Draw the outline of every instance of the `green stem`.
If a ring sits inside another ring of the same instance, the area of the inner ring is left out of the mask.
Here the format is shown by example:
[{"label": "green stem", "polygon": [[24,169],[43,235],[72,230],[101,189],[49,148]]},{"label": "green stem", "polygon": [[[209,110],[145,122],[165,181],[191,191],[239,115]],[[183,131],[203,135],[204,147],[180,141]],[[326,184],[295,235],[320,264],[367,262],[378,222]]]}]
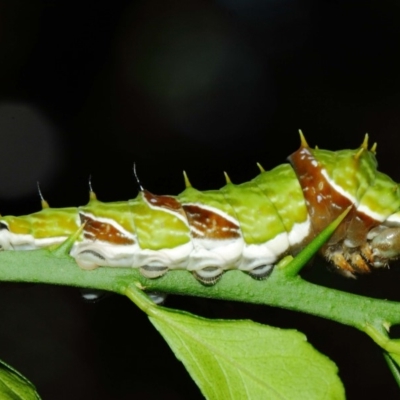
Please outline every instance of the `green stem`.
[{"label": "green stem", "polygon": [[143,277],[137,269],[123,268],[99,268],[93,271],[85,271],[79,268],[70,256],[51,253],[48,249],[19,252],[8,251],[0,253],[0,281],[46,283],[109,290],[125,295],[125,288],[136,281],[142,289],[162,292],[270,305],[303,312],[326,318],[367,331],[373,329],[382,334],[385,329],[395,324],[400,324],[400,303],[363,297],[319,286],[305,281],[298,276],[287,275],[284,268],[276,268],[267,280],[257,281],[241,271],[228,271],[216,285],[208,287],[201,284],[187,271],[171,271],[162,278],[150,280]]}]

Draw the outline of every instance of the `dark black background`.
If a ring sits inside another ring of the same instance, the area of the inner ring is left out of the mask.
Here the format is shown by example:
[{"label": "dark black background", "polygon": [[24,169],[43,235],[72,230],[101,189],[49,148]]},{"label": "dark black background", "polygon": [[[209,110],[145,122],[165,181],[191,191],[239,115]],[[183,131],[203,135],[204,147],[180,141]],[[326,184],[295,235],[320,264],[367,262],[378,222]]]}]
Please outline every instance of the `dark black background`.
[{"label": "dark black background", "polygon": [[[268,169],[280,164],[299,146],[298,127],[304,131],[310,144],[333,150],[358,147],[366,131],[378,145],[379,168],[400,182],[399,154],[400,110],[400,7],[397,1],[301,1],[297,0],[143,1],[80,1],[0,0],[0,208],[2,215],[32,213],[40,207],[35,181],[40,181],[42,193],[53,207],[76,206],[87,203],[89,174],[98,197],[106,202],[136,197],[137,189],[131,172],[134,161],[144,186],[156,194],[176,194],[183,190],[182,169],[186,170],[194,186],[200,190],[219,188],[224,184],[224,169],[237,184],[257,175],[256,161]],[[0,356],[34,382],[44,399],[173,399],[202,398],[197,388],[145,316],[123,297],[111,296],[96,304],[84,304],[76,289],[33,285],[2,284],[0,288]],[[350,399],[398,398],[398,390],[377,347],[366,336],[353,329],[313,317],[271,308],[191,298],[170,297],[167,305],[210,317],[249,318],[275,326],[295,328],[305,332],[310,342],[336,362]],[[330,273],[320,261],[302,274],[308,279],[332,287],[376,297],[400,300],[400,267],[351,281]]]}]

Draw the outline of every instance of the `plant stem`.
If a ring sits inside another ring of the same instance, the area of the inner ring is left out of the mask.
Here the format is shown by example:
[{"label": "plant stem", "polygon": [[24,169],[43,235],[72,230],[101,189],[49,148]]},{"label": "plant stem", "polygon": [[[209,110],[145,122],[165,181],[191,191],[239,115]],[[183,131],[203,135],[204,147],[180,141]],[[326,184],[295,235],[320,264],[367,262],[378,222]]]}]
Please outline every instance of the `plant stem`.
[{"label": "plant stem", "polygon": [[[123,294],[127,286],[136,282],[145,290],[237,301],[275,306],[307,313],[330,319],[366,331],[368,327],[382,335],[386,333],[384,328],[400,323],[400,303],[363,297],[316,285],[305,281],[298,276],[287,275],[284,268],[276,268],[270,277],[263,281],[257,281],[241,271],[228,271],[215,286],[203,286],[188,271],[171,271],[161,278],[152,280],[144,278],[137,269],[123,268],[99,268],[93,271],[84,271],[77,266],[72,258],[66,255],[55,254],[48,250],[34,250],[21,252],[6,251],[0,253],[0,281],[46,283],[108,290]],[[371,337],[375,333],[369,333]]]}]

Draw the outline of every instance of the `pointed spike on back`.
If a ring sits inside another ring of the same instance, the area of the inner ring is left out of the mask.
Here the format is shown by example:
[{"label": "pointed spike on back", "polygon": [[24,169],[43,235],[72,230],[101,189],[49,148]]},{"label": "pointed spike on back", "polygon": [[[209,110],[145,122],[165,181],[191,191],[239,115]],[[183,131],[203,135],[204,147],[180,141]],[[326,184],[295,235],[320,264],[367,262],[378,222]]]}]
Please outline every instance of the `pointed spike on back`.
[{"label": "pointed spike on back", "polygon": [[355,157],[354,155],[355,160],[359,160],[359,159],[364,151],[366,149],[363,147],[361,147],[355,155]]},{"label": "pointed spike on back", "polygon": [[376,154],[377,145],[376,141],[371,148],[370,151],[374,154]]},{"label": "pointed spike on back", "polygon": [[224,175],[226,180],[226,184],[231,184],[232,183],[227,173],[224,171]]},{"label": "pointed spike on back", "polygon": [[185,187],[188,188],[192,187],[192,186],[189,179],[187,174],[186,171],[183,171],[183,172]]},{"label": "pointed spike on back", "polygon": [[42,209],[50,208],[49,204],[46,200],[42,199],[44,200],[41,200],[41,205]]},{"label": "pointed spike on back", "polygon": [[144,190],[144,189],[138,177],[138,175],[136,169],[136,163],[134,163],[133,168],[133,172],[137,183],[140,191],[143,192]]},{"label": "pointed spike on back", "polygon": [[89,201],[96,201],[97,199],[97,197],[94,191],[93,190],[91,179],[91,174],[89,177],[89,183],[88,181],[89,189]]},{"label": "pointed spike on back", "polygon": [[368,150],[368,143],[369,137],[368,133],[366,133],[363,141],[360,147],[364,149],[364,150]]},{"label": "pointed spike on back", "polygon": [[49,204],[48,203],[44,198],[41,191],[39,182],[37,182],[37,186],[39,194],[41,201],[41,205],[42,209],[50,208]]},{"label": "pointed spike on back", "polygon": [[257,165],[261,173],[265,172],[265,170],[260,163],[257,162]]},{"label": "pointed spike on back", "polygon": [[308,148],[309,148],[309,146],[301,129],[299,129],[299,133],[301,142],[301,147]]},{"label": "pointed spike on back", "polygon": [[89,201],[96,201],[97,199],[97,197],[94,191],[90,190],[89,193]]}]

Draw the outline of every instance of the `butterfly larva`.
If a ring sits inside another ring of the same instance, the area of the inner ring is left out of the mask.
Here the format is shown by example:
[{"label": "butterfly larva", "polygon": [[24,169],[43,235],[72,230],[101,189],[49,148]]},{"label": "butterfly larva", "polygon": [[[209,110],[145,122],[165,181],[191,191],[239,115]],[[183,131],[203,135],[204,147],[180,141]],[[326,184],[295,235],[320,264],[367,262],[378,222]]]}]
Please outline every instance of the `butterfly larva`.
[{"label": "butterfly larva", "polygon": [[46,207],[34,214],[19,217],[7,216],[0,218],[0,246],[2,250],[31,250],[62,242],[84,224],[82,235],[75,243],[70,254],[82,268],[91,269],[101,266],[139,268],[141,273],[148,278],[156,278],[173,269],[187,269],[205,284],[214,284],[226,269],[237,269],[247,272],[255,278],[265,278],[284,255],[296,252],[322,230],[348,206],[353,205],[351,212],[322,250],[323,255],[341,272],[348,276],[358,273],[369,272],[371,267],[382,267],[400,255],[400,192],[397,184],[386,175],[378,172],[375,157],[375,145],[368,150],[368,135],[357,150],[330,151],[310,148],[301,133],[301,147],[289,157],[290,162],[265,172],[260,165],[261,173],[251,181],[236,185],[227,178],[227,184],[222,189],[201,192],[192,187],[185,174],[186,189],[177,196],[157,196],[143,189],[135,199],[111,203],[99,202],[92,191],[89,203],[83,207],[55,209]]}]

